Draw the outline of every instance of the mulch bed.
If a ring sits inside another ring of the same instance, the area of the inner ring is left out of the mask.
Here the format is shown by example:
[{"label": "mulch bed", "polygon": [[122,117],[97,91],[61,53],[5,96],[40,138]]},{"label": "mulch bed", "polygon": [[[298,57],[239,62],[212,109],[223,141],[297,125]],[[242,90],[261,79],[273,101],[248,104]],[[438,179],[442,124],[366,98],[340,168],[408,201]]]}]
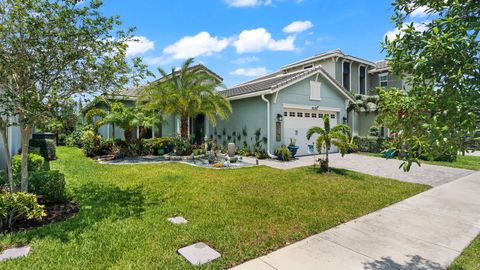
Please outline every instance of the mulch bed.
[{"label": "mulch bed", "polygon": [[68,201],[62,203],[45,205],[44,209],[46,215],[40,220],[19,220],[14,224],[12,229],[8,232],[13,232],[22,231],[42,226],[60,221],[65,220],[71,217],[78,212],[80,207],[76,202],[72,201]]}]

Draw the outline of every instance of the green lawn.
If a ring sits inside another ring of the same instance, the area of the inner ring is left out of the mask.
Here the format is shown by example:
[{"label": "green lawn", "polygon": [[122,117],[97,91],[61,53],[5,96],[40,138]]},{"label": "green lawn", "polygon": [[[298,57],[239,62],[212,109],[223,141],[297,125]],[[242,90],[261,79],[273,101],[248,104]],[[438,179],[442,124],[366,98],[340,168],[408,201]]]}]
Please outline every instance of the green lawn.
[{"label": "green lawn", "polygon": [[[433,161],[428,161],[422,160],[421,163],[443,166],[459,168],[465,169],[476,170],[480,170],[480,157],[476,156],[458,156],[456,161],[455,162]],[[379,153],[373,153],[359,152],[355,154],[365,155],[383,158],[383,154]]]},{"label": "green lawn", "polygon": [[[216,170],[193,167],[185,164],[113,165],[101,165],[83,156],[80,149],[59,147],[58,152],[59,160],[50,163],[51,168],[65,172],[69,191],[81,205],[81,211],[69,220],[33,230],[1,237],[0,243],[10,246],[28,243],[34,249],[29,256],[18,260],[1,263],[0,268],[9,269],[186,269],[193,268],[175,252],[178,248],[200,241],[206,242],[223,254],[220,259],[198,269],[213,269],[226,268],[267,253],[273,250],[386,206],[428,189],[428,186],[403,182],[346,171],[320,175],[307,168],[283,171],[262,166],[230,170]],[[191,221],[185,225],[174,225],[167,222],[166,218],[179,213]]]},{"label": "green lawn", "polygon": [[450,267],[449,269],[452,270],[476,270],[480,269],[480,234],[463,252],[454,262]]}]

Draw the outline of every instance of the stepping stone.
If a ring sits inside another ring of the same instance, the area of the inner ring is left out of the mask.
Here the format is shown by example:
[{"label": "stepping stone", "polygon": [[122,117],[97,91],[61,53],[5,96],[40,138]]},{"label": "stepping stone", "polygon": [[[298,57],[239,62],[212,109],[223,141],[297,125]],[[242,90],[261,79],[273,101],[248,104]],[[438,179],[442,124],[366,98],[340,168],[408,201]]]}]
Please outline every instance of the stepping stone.
[{"label": "stepping stone", "polygon": [[24,247],[7,249],[3,251],[0,255],[0,261],[8,260],[9,259],[13,259],[26,256],[28,255],[31,249],[30,247],[26,246]]},{"label": "stepping stone", "polygon": [[169,221],[174,224],[184,224],[188,222],[189,221],[184,218],[185,217],[179,216],[174,217],[168,218],[168,222]]},{"label": "stepping stone", "polygon": [[199,242],[192,245],[183,248],[179,248],[177,252],[193,265],[201,265],[209,262],[218,258],[222,255],[204,243],[203,242]]}]

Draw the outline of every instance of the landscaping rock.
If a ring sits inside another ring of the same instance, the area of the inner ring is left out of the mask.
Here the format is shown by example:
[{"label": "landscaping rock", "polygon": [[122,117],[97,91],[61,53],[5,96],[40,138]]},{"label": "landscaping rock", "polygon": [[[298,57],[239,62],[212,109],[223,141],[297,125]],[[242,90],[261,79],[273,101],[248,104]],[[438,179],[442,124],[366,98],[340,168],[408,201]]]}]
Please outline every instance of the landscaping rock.
[{"label": "landscaping rock", "polygon": [[176,216],[174,217],[168,218],[168,222],[169,221],[174,224],[185,224],[189,221],[184,218],[185,217],[180,216]]},{"label": "landscaping rock", "polygon": [[193,265],[201,265],[209,262],[219,258],[221,254],[201,241],[197,243],[183,248],[179,248],[177,252]]},{"label": "landscaping rock", "polygon": [[30,247],[26,246],[25,247],[13,248],[7,249],[3,251],[0,255],[0,261],[19,258],[19,257],[23,257],[28,255],[31,249]]}]

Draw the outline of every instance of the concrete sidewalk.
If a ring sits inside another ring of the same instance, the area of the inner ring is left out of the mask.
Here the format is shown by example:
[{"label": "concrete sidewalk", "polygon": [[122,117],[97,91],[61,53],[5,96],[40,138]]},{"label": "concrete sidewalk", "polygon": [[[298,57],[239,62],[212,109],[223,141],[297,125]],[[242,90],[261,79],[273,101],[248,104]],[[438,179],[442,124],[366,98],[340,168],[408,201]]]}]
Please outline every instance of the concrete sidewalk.
[{"label": "concrete sidewalk", "polygon": [[300,269],[304,270],[333,269],[445,269],[480,232],[480,171],[457,180],[432,189],[398,203],[305,239],[264,256],[245,263],[234,268],[236,270],[267,270]]}]

